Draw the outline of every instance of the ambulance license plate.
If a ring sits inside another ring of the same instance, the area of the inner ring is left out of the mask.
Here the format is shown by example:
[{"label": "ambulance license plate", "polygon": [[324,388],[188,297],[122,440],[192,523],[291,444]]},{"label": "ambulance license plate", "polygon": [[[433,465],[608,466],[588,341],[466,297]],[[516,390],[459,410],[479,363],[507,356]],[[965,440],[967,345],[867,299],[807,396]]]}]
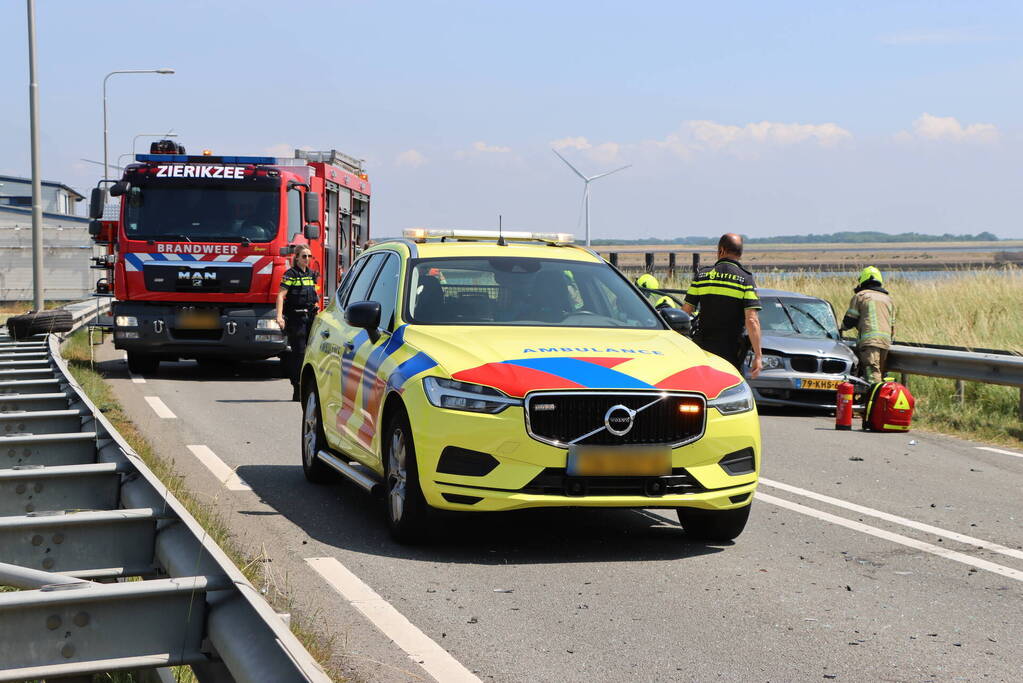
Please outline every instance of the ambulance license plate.
[{"label": "ambulance license plate", "polygon": [[671,449],[663,446],[584,446],[572,445],[569,449],[566,473],[570,476],[659,476],[671,474]]},{"label": "ambulance license plate", "polygon": [[804,379],[800,380],[799,388],[806,389],[829,390],[835,390],[839,384],[839,380],[827,379],[812,379]]},{"label": "ambulance license plate", "polygon": [[220,313],[215,309],[186,309],[180,311],[177,315],[177,328],[182,329],[220,329]]}]

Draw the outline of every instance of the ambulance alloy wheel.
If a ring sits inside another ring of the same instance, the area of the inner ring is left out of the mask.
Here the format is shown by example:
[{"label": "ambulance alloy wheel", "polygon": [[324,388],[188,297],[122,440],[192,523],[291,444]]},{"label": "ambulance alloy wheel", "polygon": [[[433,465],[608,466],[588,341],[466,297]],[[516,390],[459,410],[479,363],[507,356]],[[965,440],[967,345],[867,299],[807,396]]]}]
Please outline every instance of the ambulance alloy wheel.
[{"label": "ambulance alloy wheel", "polygon": [[384,436],[386,487],[386,507],[389,526],[393,539],[404,544],[414,544],[425,540],[428,530],[428,508],[419,483],[419,476],[412,433],[407,413],[402,408],[391,417]]},{"label": "ambulance alloy wheel", "polygon": [[751,503],[743,507],[729,510],[707,510],[692,508],[676,508],[679,521],[688,537],[710,541],[731,541],[740,535],[746,525],[751,507]]},{"label": "ambulance alloy wheel", "polygon": [[159,357],[148,354],[144,354],[135,352],[127,352],[127,359],[129,371],[135,374],[150,374],[155,373],[158,369],[160,361]]},{"label": "ambulance alloy wheel", "polygon": [[316,456],[319,451],[326,448],[326,439],[323,431],[317,390],[315,386],[310,387],[303,403],[304,407],[302,426],[302,463],[304,475],[309,482],[319,484],[329,483],[333,479],[330,468]]}]

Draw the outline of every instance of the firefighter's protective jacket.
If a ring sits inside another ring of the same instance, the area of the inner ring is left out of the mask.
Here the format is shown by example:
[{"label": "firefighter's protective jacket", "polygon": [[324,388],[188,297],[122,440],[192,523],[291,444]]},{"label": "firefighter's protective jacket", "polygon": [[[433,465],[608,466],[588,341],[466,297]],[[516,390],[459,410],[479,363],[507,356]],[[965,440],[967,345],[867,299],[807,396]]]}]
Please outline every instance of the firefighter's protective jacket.
[{"label": "firefighter's protective jacket", "polygon": [[877,285],[857,288],[843,319],[843,329],[858,328],[858,348],[875,347],[887,349],[891,346],[894,334],[895,316],[895,306],[890,294],[884,289]]}]

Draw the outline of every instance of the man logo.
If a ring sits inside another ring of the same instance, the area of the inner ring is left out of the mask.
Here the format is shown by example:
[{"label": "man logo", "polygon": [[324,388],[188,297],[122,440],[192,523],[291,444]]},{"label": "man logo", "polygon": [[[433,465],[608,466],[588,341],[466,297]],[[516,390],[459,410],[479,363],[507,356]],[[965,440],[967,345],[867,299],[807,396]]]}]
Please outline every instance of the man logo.
[{"label": "man logo", "polygon": [[204,281],[217,281],[217,273],[213,271],[185,270],[179,270],[178,275],[179,282],[185,280],[190,281],[194,287],[201,287]]},{"label": "man logo", "polygon": [[624,436],[631,430],[634,424],[635,411],[621,404],[617,404],[608,409],[604,417],[604,425],[608,432],[617,436]]}]

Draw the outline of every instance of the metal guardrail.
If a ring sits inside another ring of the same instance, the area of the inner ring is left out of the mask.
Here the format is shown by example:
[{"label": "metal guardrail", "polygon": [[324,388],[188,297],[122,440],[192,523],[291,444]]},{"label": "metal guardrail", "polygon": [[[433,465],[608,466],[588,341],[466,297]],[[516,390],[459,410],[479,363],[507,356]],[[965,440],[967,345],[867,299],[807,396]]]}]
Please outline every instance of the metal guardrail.
[{"label": "metal guardrail", "polygon": [[[115,670],[156,670],[165,674],[168,666],[190,664],[200,683],[275,681],[328,682],[328,678],[271,607],[152,472],[75,383],[58,351],[65,337],[53,334],[18,342],[0,337],[0,583],[25,590],[0,593],[0,681],[79,676]],[[86,301],[72,306],[78,328],[100,312],[107,302]]]},{"label": "metal guardrail", "polygon": [[960,380],[1023,387],[1023,356],[1012,355],[1006,352],[978,352],[948,347],[927,347],[916,345],[912,346],[897,344],[891,347],[888,354],[887,369],[913,375],[921,375],[950,378]]}]

